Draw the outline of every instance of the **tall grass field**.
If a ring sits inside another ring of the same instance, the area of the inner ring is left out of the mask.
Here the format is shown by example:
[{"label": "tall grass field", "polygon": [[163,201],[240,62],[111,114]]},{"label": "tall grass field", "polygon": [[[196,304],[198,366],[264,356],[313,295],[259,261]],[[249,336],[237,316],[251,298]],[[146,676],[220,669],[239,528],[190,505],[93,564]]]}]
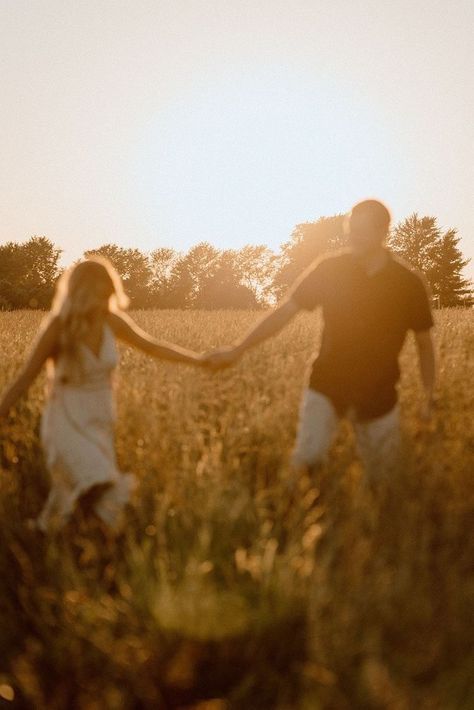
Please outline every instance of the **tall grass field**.
[{"label": "tall grass field", "polygon": [[[436,340],[439,367],[438,404],[432,425],[422,425],[416,416],[422,397],[414,345],[409,337],[401,357],[403,374],[400,387],[404,452],[399,469],[369,488],[357,456],[350,427],[343,422],[328,461],[314,477],[294,479],[288,463],[296,429],[299,401],[311,355],[317,348],[321,324],[316,315],[302,314],[277,337],[248,352],[235,368],[217,372],[152,360],[123,346],[117,380],[117,449],[121,470],[135,472],[139,482],[122,535],[114,541],[84,508],[57,537],[41,538],[26,523],[39,512],[47,494],[48,478],[38,439],[45,376],[41,376],[0,428],[0,706],[33,710],[149,710],[175,708],[202,710],[455,710],[474,708],[474,493],[474,311],[453,309],[436,312]],[[134,312],[137,322],[157,337],[202,350],[232,341],[257,319],[258,313],[244,312]],[[18,370],[42,317],[37,311],[0,312],[0,390]]]}]

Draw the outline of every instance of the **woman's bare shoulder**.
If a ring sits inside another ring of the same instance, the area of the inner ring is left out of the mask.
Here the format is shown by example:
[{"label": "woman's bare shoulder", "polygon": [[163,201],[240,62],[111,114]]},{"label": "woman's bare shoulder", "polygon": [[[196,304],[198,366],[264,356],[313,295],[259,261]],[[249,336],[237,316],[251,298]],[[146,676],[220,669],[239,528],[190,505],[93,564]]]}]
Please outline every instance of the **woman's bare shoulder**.
[{"label": "woman's bare shoulder", "polygon": [[61,333],[63,325],[60,316],[57,314],[51,314],[43,320],[40,330],[40,337],[49,343],[50,355],[54,360],[58,357],[61,347],[60,348],[61,338]]}]

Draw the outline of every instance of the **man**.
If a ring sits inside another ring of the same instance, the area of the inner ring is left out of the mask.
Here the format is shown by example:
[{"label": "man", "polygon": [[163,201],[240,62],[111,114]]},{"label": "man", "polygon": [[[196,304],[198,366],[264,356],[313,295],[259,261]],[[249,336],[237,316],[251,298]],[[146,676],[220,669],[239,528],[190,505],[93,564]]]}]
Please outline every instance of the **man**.
[{"label": "man", "polygon": [[312,468],[324,458],[334,437],[339,418],[347,416],[353,423],[359,451],[369,473],[373,475],[396,462],[399,446],[399,417],[396,386],[400,375],[398,358],[408,330],[414,331],[425,397],[422,414],[427,420],[431,415],[435,377],[435,362],[431,331],[433,323],[427,292],[422,279],[387,249],[385,243],[390,227],[390,213],[382,203],[375,200],[366,200],[355,205],[346,221],[350,249],[317,261],[299,278],[286,297],[273,312],[267,315],[234,346],[217,349],[208,355],[208,363],[215,368],[226,367],[235,362],[244,351],[276,333],[302,309],[323,308],[324,327],[319,354],[313,364],[308,386],[303,395],[298,433],[293,458],[296,467]]}]

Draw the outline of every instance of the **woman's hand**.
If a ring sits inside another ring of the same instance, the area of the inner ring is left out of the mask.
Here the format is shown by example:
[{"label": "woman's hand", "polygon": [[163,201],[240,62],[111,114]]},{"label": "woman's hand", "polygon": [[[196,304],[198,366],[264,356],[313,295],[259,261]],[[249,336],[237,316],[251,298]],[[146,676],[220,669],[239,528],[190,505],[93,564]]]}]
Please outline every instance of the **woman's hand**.
[{"label": "woman's hand", "polygon": [[233,365],[239,359],[241,352],[237,346],[227,346],[215,349],[204,354],[204,364],[214,370],[224,369]]}]

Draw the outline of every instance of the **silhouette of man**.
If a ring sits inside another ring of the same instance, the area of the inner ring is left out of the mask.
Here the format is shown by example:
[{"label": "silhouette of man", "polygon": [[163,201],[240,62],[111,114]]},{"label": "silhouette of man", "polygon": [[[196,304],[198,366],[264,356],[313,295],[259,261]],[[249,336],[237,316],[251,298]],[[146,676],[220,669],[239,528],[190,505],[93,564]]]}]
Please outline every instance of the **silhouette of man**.
[{"label": "silhouette of man", "polygon": [[399,449],[399,413],[396,388],[400,374],[398,359],[408,330],[414,331],[425,398],[421,415],[428,420],[432,413],[435,378],[435,359],[431,332],[433,321],[427,291],[421,277],[390,252],[384,244],[389,231],[391,217],[387,208],[378,200],[366,200],[355,205],[346,219],[345,227],[349,243],[349,249],[316,261],[304,272],[278,307],[264,317],[235,345],[214,350],[206,356],[208,364],[216,369],[233,364],[246,349],[275,334],[302,309],[311,310],[321,306],[324,326],[319,354],[312,365],[309,381],[301,402],[299,425],[292,463],[298,468],[311,468],[323,460],[331,444],[341,417],[348,417],[353,423],[359,452],[370,475],[396,462]]}]

